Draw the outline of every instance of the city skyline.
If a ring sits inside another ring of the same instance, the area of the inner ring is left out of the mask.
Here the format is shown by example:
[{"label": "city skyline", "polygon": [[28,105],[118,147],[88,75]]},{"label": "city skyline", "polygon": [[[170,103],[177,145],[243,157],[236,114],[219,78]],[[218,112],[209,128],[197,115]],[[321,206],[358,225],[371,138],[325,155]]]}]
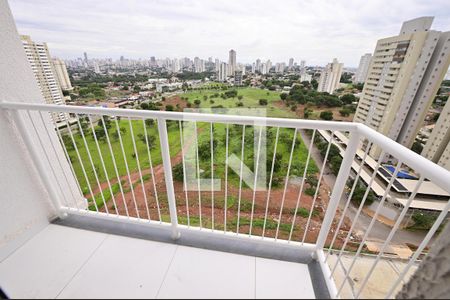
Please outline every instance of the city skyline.
[{"label": "city skyline", "polygon": [[434,28],[445,31],[446,24],[450,23],[450,5],[445,1],[435,1],[428,3],[398,1],[393,3],[368,2],[360,9],[351,11],[347,8],[358,6],[357,2],[340,5],[327,1],[318,1],[306,3],[283,2],[283,6],[271,2],[258,5],[251,1],[243,3],[189,1],[149,2],[136,1],[130,4],[120,4],[116,2],[88,2],[32,1],[13,0],[11,6],[20,33],[33,36],[36,40],[48,42],[52,55],[67,59],[82,57],[83,52],[89,53],[90,57],[103,58],[107,57],[118,58],[122,55],[129,58],[170,57],[215,57],[227,62],[227,50],[234,49],[239,53],[237,62],[250,63],[259,58],[264,61],[269,59],[275,62],[287,62],[292,57],[297,61],[306,60],[309,65],[324,65],[335,56],[348,67],[357,67],[361,54],[371,52],[380,37],[397,35],[397,24],[406,19],[429,15],[435,16]]}]

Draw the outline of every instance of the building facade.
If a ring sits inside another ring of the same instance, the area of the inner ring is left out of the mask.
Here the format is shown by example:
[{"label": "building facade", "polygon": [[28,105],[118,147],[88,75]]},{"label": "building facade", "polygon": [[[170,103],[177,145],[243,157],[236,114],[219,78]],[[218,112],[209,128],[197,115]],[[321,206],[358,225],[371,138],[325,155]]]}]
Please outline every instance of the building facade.
[{"label": "building facade", "polygon": [[362,56],[361,57],[357,71],[355,74],[355,78],[354,82],[358,83],[362,83],[365,82],[367,75],[370,63],[372,56],[372,54],[368,53],[367,53]]},{"label": "building facade", "polygon": [[[55,74],[56,72],[53,67],[49,51],[46,43],[38,43],[31,40],[30,36],[22,35],[21,38],[24,49],[28,60],[30,64],[42,94],[47,104],[51,104],[64,105],[65,103],[60,85]],[[62,113],[58,114],[54,114],[54,121],[58,123],[66,121],[67,117]]]},{"label": "building facade", "polygon": [[421,153],[421,155],[445,168],[450,171],[450,96],[440,115],[438,120]]},{"label": "building facade", "polygon": [[60,59],[56,58],[52,60],[53,64],[53,65],[57,79],[62,90],[64,90],[68,91],[73,90],[73,88],[71,84],[69,75],[66,66],[65,62]]},{"label": "building facade", "polygon": [[338,88],[343,68],[343,64],[338,62],[337,58],[334,58],[332,63],[327,64],[327,65],[321,73],[318,85],[318,92],[327,92],[331,94]]},{"label": "building facade", "polygon": [[[354,121],[363,123],[407,147],[411,147],[448,68],[450,63],[450,32],[441,33],[430,29],[434,17],[423,17],[408,21],[403,24],[399,35],[379,40],[373,55],[365,84],[354,119]],[[374,147],[369,154],[375,157],[379,155],[381,149]]]},{"label": "building facade", "polygon": [[230,76],[234,76],[234,74],[236,70],[236,51],[232,49],[229,52],[229,60],[228,62],[230,70]]}]

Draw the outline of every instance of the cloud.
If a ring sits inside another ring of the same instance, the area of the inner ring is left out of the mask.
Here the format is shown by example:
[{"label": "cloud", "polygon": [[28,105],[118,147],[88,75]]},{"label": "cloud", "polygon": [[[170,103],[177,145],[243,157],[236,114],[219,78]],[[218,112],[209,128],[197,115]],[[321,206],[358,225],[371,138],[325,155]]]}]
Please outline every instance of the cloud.
[{"label": "cloud", "polygon": [[450,30],[450,2],[446,0],[423,1],[417,0],[373,0],[367,1],[349,0],[345,1],[313,0],[264,0],[214,0],[134,0],[128,1],[110,0],[106,1],[70,0],[63,1],[49,0],[10,0],[10,5],[20,33],[31,35],[36,41],[47,41],[52,55],[67,58],[81,57],[85,50],[90,57],[110,57],[117,58],[122,55],[133,58],[166,57],[216,57],[226,61],[229,48],[236,49],[239,62],[252,62],[258,58],[276,61],[287,61],[291,56],[297,61],[305,59],[308,65],[323,65],[336,57],[347,66],[357,66],[360,56],[367,52],[373,52],[377,39],[397,34],[403,21],[422,16],[436,16],[433,28],[437,30]]}]

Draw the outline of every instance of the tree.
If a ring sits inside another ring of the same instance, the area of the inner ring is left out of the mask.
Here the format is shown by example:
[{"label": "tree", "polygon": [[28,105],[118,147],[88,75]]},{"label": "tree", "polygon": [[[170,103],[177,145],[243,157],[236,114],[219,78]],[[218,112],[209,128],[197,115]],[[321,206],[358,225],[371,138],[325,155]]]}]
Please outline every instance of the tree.
[{"label": "tree", "polygon": [[264,106],[268,104],[268,100],[266,99],[260,99],[259,101],[259,105],[263,105]]},{"label": "tree", "polygon": [[149,107],[148,103],[143,102],[143,103],[140,104],[141,108],[145,110],[147,110]]},{"label": "tree", "polygon": [[280,99],[284,101],[287,99],[288,95],[289,94],[283,93],[280,94]]},{"label": "tree", "polygon": [[351,111],[349,109],[345,108],[344,108],[340,110],[339,111],[340,115],[344,117],[346,117],[350,115]]},{"label": "tree", "polygon": [[240,96],[239,94],[238,99],[240,102],[243,98],[243,96],[241,95]]},{"label": "tree", "polygon": [[305,119],[309,119],[310,116],[313,111],[311,109],[305,108],[304,111],[304,117]]},{"label": "tree", "polygon": [[194,100],[194,104],[197,106],[198,106],[202,103],[201,102],[199,99],[195,99],[197,100]]},{"label": "tree", "polygon": [[135,85],[133,89],[134,93],[135,91],[136,93],[141,91],[141,88],[137,85]]},{"label": "tree", "polygon": [[341,96],[340,100],[345,104],[352,104],[352,103],[357,101],[357,98],[352,94],[343,94],[345,95]]},{"label": "tree", "polygon": [[167,105],[166,104],[165,109],[167,111],[174,111],[174,109],[173,105],[169,105],[171,104]]},{"label": "tree", "polygon": [[205,102],[208,98],[208,96],[206,95],[205,96],[204,94],[203,99]]},{"label": "tree", "polygon": [[103,127],[103,121],[104,119],[104,124],[107,129],[110,129],[112,125],[111,126],[111,121],[108,116],[103,116],[103,118],[100,118],[98,122],[98,126],[101,127]]},{"label": "tree", "polygon": [[295,104],[291,106],[291,111],[296,111],[297,109],[297,104],[296,106]]},{"label": "tree", "polygon": [[333,112],[331,111],[323,111],[321,112],[319,117],[324,120],[333,120]]}]

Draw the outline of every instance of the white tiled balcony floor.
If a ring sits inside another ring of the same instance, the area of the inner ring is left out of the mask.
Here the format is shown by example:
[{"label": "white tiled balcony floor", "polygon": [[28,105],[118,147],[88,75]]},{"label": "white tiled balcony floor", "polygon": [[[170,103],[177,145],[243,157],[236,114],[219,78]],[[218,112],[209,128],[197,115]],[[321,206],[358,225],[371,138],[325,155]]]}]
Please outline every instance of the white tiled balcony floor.
[{"label": "white tiled balcony floor", "polygon": [[35,236],[13,254],[0,263],[0,285],[10,298],[315,298],[314,292],[307,265],[214,251],[138,239],[78,229],[52,224]]}]

